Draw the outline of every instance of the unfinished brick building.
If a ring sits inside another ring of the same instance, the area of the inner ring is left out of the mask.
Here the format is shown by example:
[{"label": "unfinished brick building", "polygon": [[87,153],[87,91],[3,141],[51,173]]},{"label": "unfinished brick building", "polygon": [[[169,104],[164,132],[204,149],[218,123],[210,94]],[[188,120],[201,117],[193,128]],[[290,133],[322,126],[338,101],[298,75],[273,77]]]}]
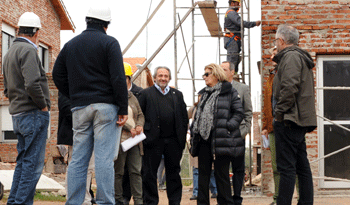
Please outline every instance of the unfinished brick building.
[{"label": "unfinished brick building", "polygon": [[[50,91],[50,99],[52,103],[50,123],[46,152],[46,162],[52,162],[52,157],[58,154],[56,149],[52,148],[56,146],[56,137],[58,118],[57,97],[58,99],[57,90],[53,82],[51,73],[56,58],[60,51],[60,30],[70,30],[74,31],[75,27],[68,14],[61,0],[20,0],[16,1],[6,0],[2,0],[0,6],[1,15],[0,18],[1,34],[0,39],[0,63],[0,70],[2,70],[2,64],[4,56],[11,45],[16,35],[17,24],[19,18],[24,12],[29,11],[33,12],[39,16],[41,20],[42,28],[40,31],[39,42],[39,55],[47,74]],[[4,95],[3,76],[1,71],[0,76],[0,162],[15,162],[17,153],[16,148],[17,139],[13,132],[11,115],[10,117],[8,110],[9,101]]]},{"label": "unfinished brick building", "polygon": [[[316,64],[314,70],[316,93],[316,102],[318,118],[318,126],[317,130],[306,135],[306,139],[308,155],[310,162],[349,145],[350,143],[349,132],[333,124],[334,123],[340,124],[347,128],[350,128],[350,92],[349,92],[350,82],[350,1],[346,0],[261,0],[262,20],[262,50],[263,84],[265,85],[268,74],[268,70],[272,67],[268,50],[274,46],[273,42],[278,25],[287,23],[295,27],[299,30],[300,36],[299,46],[304,49],[310,52]],[[322,191],[324,189],[344,188],[349,189],[350,185],[349,181],[335,181],[321,179],[327,177],[345,179],[350,180],[350,148],[325,159],[311,163],[313,177],[321,177],[314,180],[315,193]],[[264,193],[273,193],[274,189],[271,165],[270,151],[266,149],[262,149],[262,188]]]}]

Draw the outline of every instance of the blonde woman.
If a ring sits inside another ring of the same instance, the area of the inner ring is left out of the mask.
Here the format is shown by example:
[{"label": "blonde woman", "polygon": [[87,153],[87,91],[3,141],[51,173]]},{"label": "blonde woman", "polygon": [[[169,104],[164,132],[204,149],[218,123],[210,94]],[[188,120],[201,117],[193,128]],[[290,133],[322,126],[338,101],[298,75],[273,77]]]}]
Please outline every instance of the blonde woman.
[{"label": "blonde woman", "polygon": [[239,126],[243,118],[244,112],[242,106],[241,101],[237,92],[228,81],[224,71],[218,64],[210,64],[205,67],[205,72],[203,77],[207,86],[199,92],[202,96],[197,108],[194,120],[191,126],[191,152],[192,156],[198,156],[199,168],[199,177],[198,182],[199,188],[198,193],[197,204],[210,204],[209,195],[209,186],[212,163],[214,160],[214,173],[217,185],[218,193],[217,200],[218,204],[234,204],[231,193],[229,174],[229,167],[232,157],[240,156],[244,155],[244,141],[240,136]]}]

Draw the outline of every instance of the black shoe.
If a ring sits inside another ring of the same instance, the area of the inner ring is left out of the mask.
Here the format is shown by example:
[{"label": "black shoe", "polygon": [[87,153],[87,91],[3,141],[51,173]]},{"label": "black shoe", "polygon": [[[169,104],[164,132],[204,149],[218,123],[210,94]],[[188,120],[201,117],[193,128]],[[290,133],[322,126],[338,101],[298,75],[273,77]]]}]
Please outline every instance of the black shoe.
[{"label": "black shoe", "polygon": [[211,198],[217,198],[217,194],[215,193],[211,195]]},{"label": "black shoe", "polygon": [[129,199],[126,197],[124,197],[123,201],[123,205],[129,205]]},{"label": "black shoe", "polygon": [[114,204],[119,205],[124,205],[124,203],[116,200],[116,203]]},{"label": "black shoe", "polygon": [[191,200],[197,200],[197,196],[193,195],[192,195],[190,199]]},{"label": "black shoe", "polygon": [[92,198],[91,200],[91,204],[97,204],[95,198]]}]

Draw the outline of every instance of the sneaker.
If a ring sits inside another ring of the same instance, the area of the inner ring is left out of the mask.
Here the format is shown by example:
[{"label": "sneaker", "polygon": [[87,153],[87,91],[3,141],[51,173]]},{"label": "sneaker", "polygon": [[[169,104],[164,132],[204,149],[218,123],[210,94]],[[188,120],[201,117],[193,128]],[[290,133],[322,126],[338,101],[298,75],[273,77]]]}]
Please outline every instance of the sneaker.
[{"label": "sneaker", "polygon": [[217,198],[217,193],[215,193],[211,195],[211,198]]},{"label": "sneaker", "polygon": [[193,195],[192,195],[190,199],[191,200],[197,200],[197,196]]}]

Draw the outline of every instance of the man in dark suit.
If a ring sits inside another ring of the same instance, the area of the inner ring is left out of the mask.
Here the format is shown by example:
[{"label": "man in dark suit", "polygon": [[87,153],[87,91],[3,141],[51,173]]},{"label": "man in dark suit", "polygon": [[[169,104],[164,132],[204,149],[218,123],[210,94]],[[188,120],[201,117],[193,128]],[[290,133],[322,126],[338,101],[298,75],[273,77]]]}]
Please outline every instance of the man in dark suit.
[{"label": "man in dark suit", "polygon": [[157,185],[157,170],[163,154],[164,156],[166,175],[166,186],[168,199],[170,205],[179,205],[181,201],[182,191],[182,184],[180,174],[180,162],[185,145],[188,123],[188,119],[186,107],[182,93],[176,89],[170,88],[168,84],[171,78],[171,73],[169,68],[163,66],[155,68],[154,77],[155,85],[141,91],[139,98],[140,105],[145,117],[144,131],[146,138],[143,142],[144,146],[143,169],[143,179],[148,179],[143,181],[143,194],[145,204],[150,205],[158,204],[159,200]]}]

